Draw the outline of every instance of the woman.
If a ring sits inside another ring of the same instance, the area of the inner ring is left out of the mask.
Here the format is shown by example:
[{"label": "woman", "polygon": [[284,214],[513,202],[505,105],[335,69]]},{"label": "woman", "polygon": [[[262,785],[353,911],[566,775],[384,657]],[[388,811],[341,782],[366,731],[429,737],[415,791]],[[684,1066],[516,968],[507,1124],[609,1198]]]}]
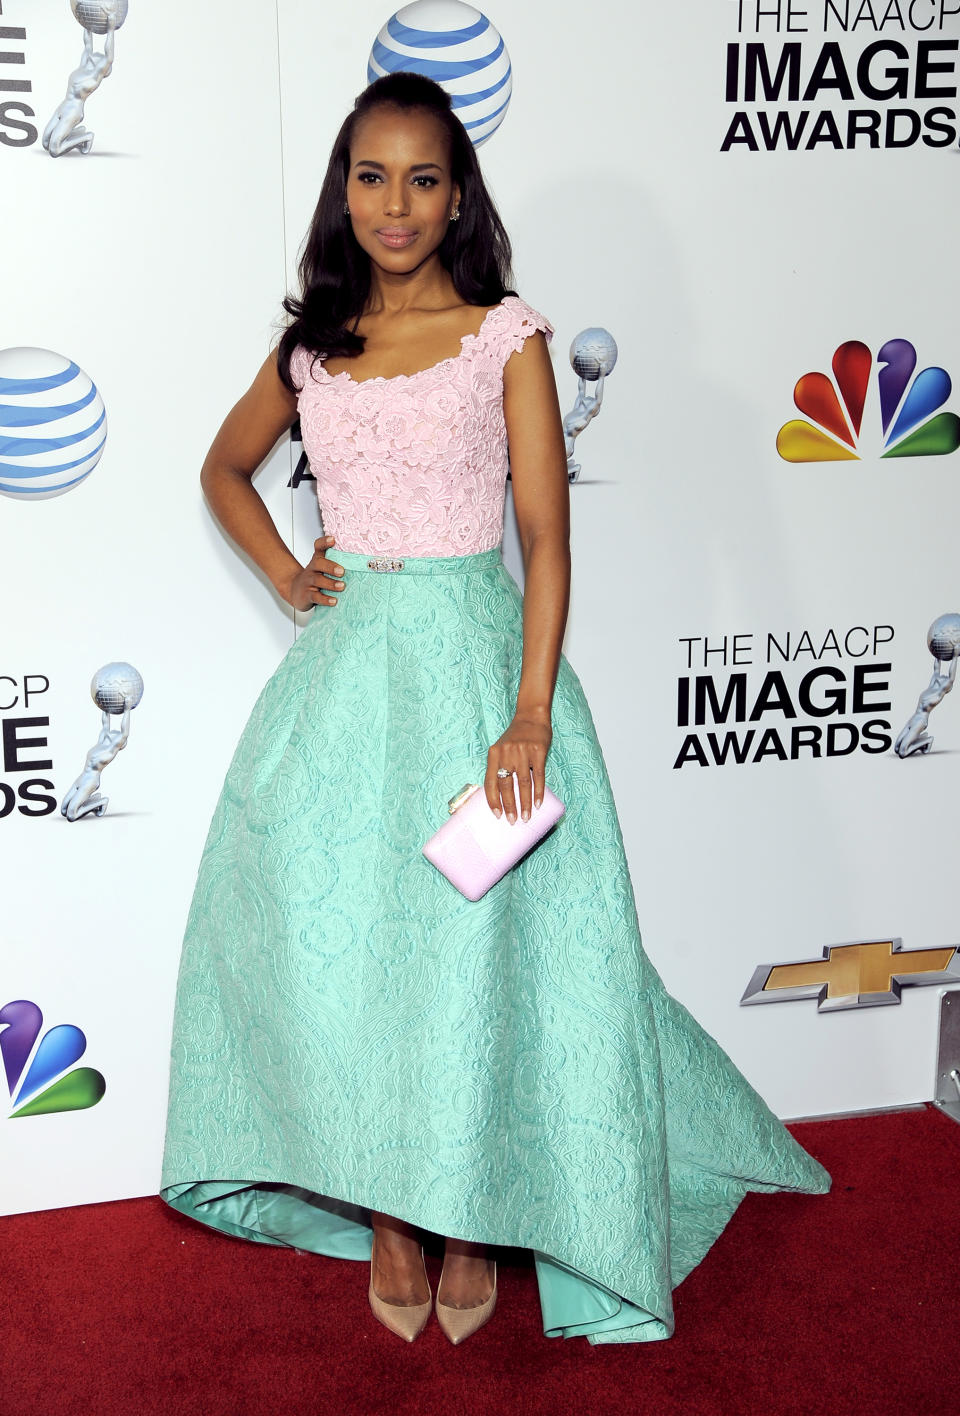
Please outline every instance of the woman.
[{"label": "woman", "polygon": [[[547,348],[552,326],[509,289],[510,246],[448,97],[431,81],[404,73],[380,79],[361,95],[337,137],[301,265],[302,297],[285,302],[293,321],[214,441],[201,477],[215,515],[293,607],[316,611],[258,700],[233,758],[201,862],[179,976],[162,1196],[181,1211],[236,1236],[371,1261],[369,1299],[376,1316],[409,1341],[428,1321],[432,1296],[420,1248],[423,1230],[446,1238],[436,1311],[446,1336],[459,1342],[490,1318],[497,1294],[490,1243],[533,1249],[546,1331],[603,1343],[669,1337],[672,1288],[699,1262],[747,1190],[826,1191],[830,1177],[794,1141],[713,1040],[667,992],[643,952],[612,791],[582,687],[561,650],[569,593],[569,493],[561,418]],[[513,821],[537,809],[547,780],[567,809],[551,833],[479,901],[469,902],[420,853],[457,788],[481,776],[489,808]],[[305,568],[288,551],[250,482],[255,469],[298,412],[328,528]],[[524,596],[503,565],[501,547],[507,449],[526,574]]]}]

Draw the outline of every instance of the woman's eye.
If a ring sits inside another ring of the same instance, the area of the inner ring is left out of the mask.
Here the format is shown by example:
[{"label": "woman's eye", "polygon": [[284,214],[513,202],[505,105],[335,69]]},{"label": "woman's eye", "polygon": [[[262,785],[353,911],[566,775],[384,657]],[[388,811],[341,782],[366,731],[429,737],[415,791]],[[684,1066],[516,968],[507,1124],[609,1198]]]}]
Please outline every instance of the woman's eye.
[{"label": "woman's eye", "polygon": [[[365,185],[371,185],[382,181],[382,175],[371,170],[357,174],[356,180]],[[413,178],[414,184],[424,188],[431,188],[438,185],[438,179],[428,174],[420,174]]]}]

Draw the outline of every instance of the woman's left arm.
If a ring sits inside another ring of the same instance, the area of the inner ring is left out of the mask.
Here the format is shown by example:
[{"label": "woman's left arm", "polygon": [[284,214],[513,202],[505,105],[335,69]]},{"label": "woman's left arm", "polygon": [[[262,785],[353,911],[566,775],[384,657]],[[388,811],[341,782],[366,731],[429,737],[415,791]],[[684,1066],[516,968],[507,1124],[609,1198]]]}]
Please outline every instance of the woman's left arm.
[{"label": "woman's left arm", "polygon": [[538,331],[527,338],[521,350],[512,353],[504,368],[504,413],[507,431],[514,502],[524,562],[523,641],[521,673],[515,716],[504,735],[490,747],[484,786],[488,802],[498,816],[502,805],[510,820],[516,820],[517,808],[512,777],[497,778],[498,766],[518,774],[521,815],[529,819],[532,798],[538,806],[542,800],[545,781],[545,763],[552,736],[551,710],[569,604],[570,578],[570,544],[569,485],[561,414],[554,376],[544,335]]}]

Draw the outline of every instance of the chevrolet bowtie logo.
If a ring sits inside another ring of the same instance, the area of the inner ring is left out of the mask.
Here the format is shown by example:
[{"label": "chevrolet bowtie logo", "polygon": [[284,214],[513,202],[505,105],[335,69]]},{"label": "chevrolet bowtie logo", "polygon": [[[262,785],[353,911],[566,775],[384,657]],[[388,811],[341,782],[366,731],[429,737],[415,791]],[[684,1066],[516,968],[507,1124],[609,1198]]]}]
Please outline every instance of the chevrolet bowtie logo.
[{"label": "chevrolet bowtie logo", "polygon": [[759,966],[756,970],[741,1000],[741,1005],[786,1001],[797,999],[816,999],[819,1012],[900,1003],[902,986],[960,983],[960,949],[952,947],[904,951],[900,939],[849,943],[825,947],[822,960]]}]

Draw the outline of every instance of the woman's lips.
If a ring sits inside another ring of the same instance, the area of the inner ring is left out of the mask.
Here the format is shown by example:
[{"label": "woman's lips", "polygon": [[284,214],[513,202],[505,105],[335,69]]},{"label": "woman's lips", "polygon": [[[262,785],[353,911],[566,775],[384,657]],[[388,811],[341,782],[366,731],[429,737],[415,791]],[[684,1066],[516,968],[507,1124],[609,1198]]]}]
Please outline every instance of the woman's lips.
[{"label": "woman's lips", "polygon": [[390,248],[398,249],[407,246],[416,239],[418,232],[403,228],[381,228],[376,233],[379,239]]}]

